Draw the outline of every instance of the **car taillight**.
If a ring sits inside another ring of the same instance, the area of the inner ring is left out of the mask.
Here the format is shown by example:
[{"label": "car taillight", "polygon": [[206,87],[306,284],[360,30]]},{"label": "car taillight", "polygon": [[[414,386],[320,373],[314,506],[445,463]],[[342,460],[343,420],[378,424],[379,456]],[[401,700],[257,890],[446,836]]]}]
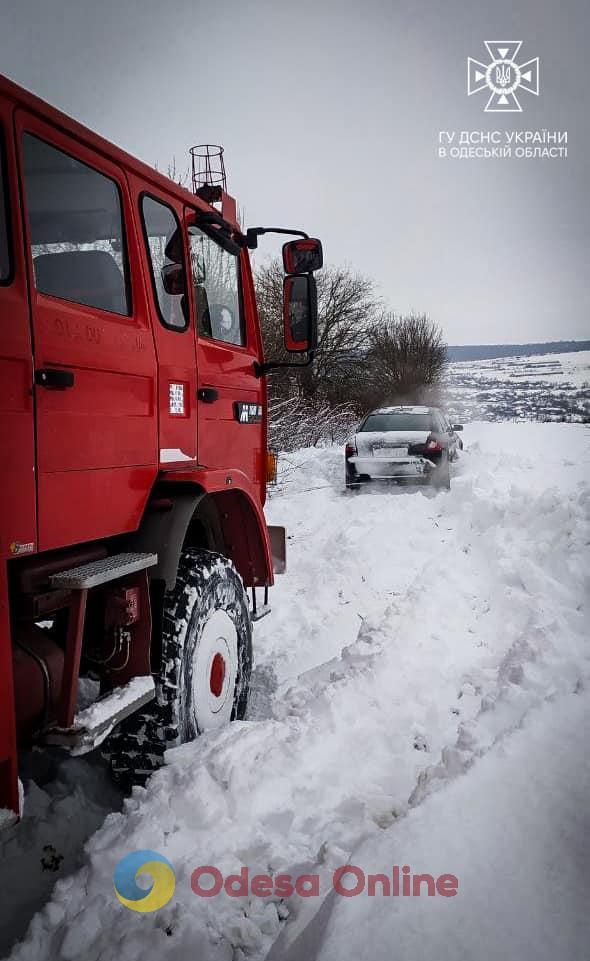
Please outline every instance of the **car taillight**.
[{"label": "car taillight", "polygon": [[357,453],[355,445],[351,443],[347,443],[345,446],[345,457],[348,458],[356,454]]},{"label": "car taillight", "polygon": [[434,437],[430,436],[427,440],[425,447],[425,450],[429,452],[441,452],[443,449],[443,447]]}]

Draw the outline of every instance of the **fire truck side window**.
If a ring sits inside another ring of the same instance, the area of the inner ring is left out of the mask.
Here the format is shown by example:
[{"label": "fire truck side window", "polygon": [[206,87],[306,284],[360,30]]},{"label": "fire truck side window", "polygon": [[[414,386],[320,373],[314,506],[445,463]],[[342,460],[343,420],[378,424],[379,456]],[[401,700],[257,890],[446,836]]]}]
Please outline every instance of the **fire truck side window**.
[{"label": "fire truck side window", "polygon": [[199,336],[241,346],[245,345],[246,341],[241,305],[239,263],[238,258],[225,250],[196,227],[191,227],[190,232],[191,264],[197,314],[197,327]]},{"label": "fire truck side window", "polygon": [[126,255],[119,190],[115,182],[91,167],[32,135],[26,133],[23,138],[26,194],[36,289],[40,292],[72,302],[124,315],[130,315],[130,300],[128,289]]},{"label": "fire truck side window", "polygon": [[161,320],[166,327],[181,331],[186,329],[188,325],[185,289],[185,278],[182,236],[179,223],[175,213],[168,205],[144,194],[142,201],[143,223],[150,260],[153,285]]},{"label": "fire truck side window", "polygon": [[9,280],[11,273],[11,262],[9,245],[8,224],[7,195],[7,188],[5,168],[5,164],[4,145],[2,132],[0,129],[0,283],[4,283]]}]

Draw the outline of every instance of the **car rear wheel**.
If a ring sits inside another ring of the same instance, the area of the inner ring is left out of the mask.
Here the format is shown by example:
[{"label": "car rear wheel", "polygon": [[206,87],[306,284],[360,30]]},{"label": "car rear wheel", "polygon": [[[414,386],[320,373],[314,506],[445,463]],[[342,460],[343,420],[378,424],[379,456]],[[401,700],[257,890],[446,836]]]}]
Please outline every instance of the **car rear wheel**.
[{"label": "car rear wheel", "polygon": [[166,749],[192,740],[205,731],[214,730],[246,715],[252,660],[252,632],[247,594],[239,575],[230,561],[221,555],[204,550],[188,549],[181,554],[175,586],[165,594],[162,635],[161,669],[156,679],[157,698],[145,709],[129,717],[110,737],[106,750],[114,779],[127,789],[136,784],[144,784],[153,772],[162,765]]}]

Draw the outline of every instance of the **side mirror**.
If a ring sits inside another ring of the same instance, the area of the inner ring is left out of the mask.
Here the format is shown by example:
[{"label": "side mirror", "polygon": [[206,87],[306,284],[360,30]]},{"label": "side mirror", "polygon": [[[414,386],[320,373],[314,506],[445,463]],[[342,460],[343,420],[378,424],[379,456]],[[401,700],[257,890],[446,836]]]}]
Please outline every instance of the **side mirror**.
[{"label": "side mirror", "polygon": [[313,352],[317,344],[317,294],[315,280],[311,274],[301,274],[284,277],[283,286],[283,300],[284,338],[286,351],[295,353]]},{"label": "side mirror", "polygon": [[298,274],[310,272],[320,269],[323,265],[323,252],[321,242],[316,239],[298,239],[284,244],[282,250],[284,271],[288,274]]},{"label": "side mirror", "polygon": [[452,430],[456,432],[461,432],[463,429],[463,425],[459,424],[454,424],[456,425],[452,425]]},{"label": "side mirror", "polygon": [[181,295],[185,293],[185,281],[184,268],[181,263],[171,263],[162,267],[161,272],[161,278],[164,291],[170,295]]}]

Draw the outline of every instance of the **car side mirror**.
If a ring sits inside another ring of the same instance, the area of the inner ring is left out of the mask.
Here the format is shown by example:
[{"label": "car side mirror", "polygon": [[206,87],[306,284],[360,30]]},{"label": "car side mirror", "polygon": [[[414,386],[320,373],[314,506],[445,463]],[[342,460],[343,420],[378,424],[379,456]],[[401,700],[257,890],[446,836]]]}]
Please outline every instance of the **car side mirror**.
[{"label": "car side mirror", "polygon": [[181,263],[170,263],[162,267],[161,272],[161,278],[164,291],[170,295],[184,294],[185,290],[185,281],[184,268]]},{"label": "car side mirror", "polygon": [[318,239],[306,238],[288,242],[283,245],[282,251],[284,271],[288,274],[300,274],[314,271],[320,269],[323,265],[323,252],[321,243]]},{"label": "car side mirror", "polygon": [[294,353],[313,352],[317,344],[317,293],[315,281],[311,274],[300,274],[285,277],[283,284],[283,303],[284,339],[286,351]]},{"label": "car side mirror", "polygon": [[463,429],[463,425],[459,424],[456,424],[452,426],[452,430],[456,432],[461,432]]}]

